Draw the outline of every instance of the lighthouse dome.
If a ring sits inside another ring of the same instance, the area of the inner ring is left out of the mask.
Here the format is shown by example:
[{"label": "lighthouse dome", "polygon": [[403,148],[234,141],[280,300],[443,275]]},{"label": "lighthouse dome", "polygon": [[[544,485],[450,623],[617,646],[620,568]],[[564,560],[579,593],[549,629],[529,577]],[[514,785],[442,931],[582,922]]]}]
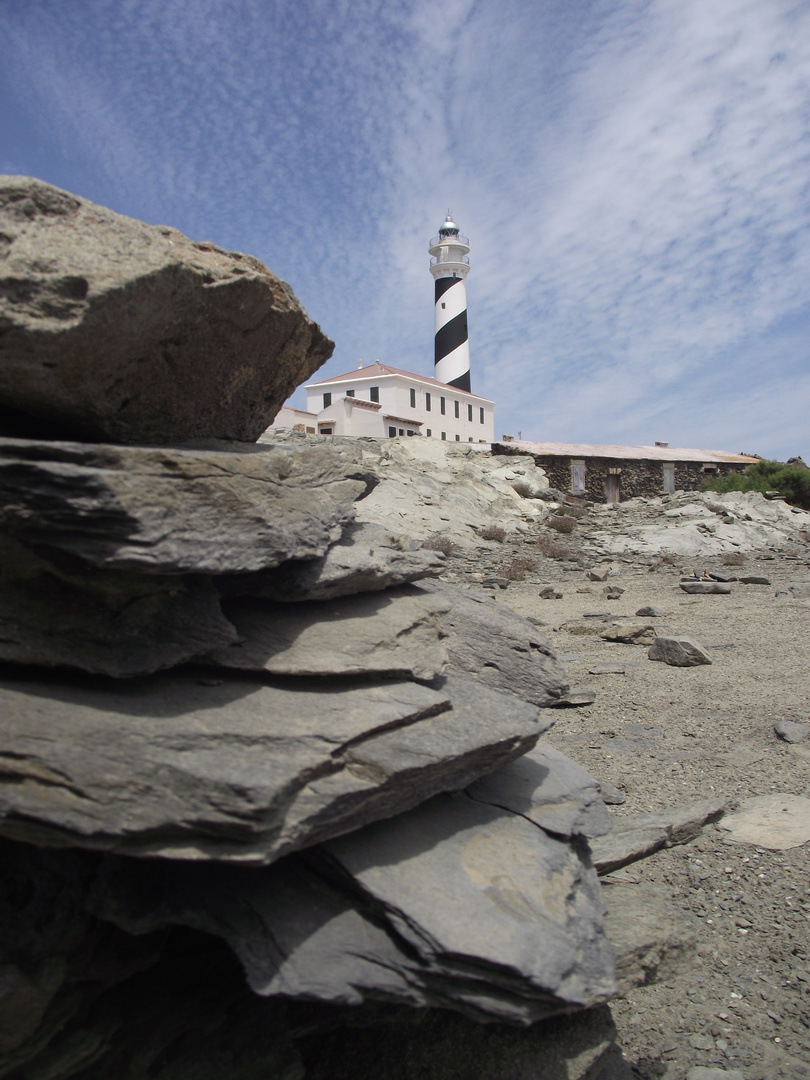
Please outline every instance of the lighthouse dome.
[{"label": "lighthouse dome", "polygon": [[460,229],[452,219],[450,214],[448,213],[446,220],[439,229],[439,235],[458,235]]}]

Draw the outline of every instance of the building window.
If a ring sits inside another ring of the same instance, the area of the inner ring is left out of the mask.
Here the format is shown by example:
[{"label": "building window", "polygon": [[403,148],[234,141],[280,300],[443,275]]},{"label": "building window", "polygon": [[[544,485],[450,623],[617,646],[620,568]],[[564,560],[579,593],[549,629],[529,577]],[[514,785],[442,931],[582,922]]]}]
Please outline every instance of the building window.
[{"label": "building window", "polygon": [[468,442],[471,443],[473,442],[473,438],[472,437],[468,437]]},{"label": "building window", "polygon": [[460,404],[458,400],[454,400],[454,412],[455,418],[460,418]]},{"label": "building window", "polygon": [[480,407],[479,414],[480,412],[480,417],[479,422],[483,425],[485,421],[485,412],[483,407]]},{"label": "building window", "polygon": [[392,438],[396,436],[396,427],[394,426],[389,426],[388,429],[388,436]]},{"label": "building window", "polygon": [[440,413],[445,416],[446,410],[446,399],[442,396],[440,399]]},{"label": "building window", "polygon": [[431,393],[426,391],[425,396],[425,407],[426,411],[431,411]]},{"label": "building window", "polygon": [[468,403],[467,409],[468,413],[468,421],[472,423],[473,417],[473,407],[472,405]]},{"label": "building window", "polygon": [[355,390],[353,389],[347,389],[346,392],[346,396],[349,397],[354,397],[355,395]]},{"label": "building window", "polygon": [[325,408],[330,406],[332,402],[332,396],[331,392],[323,392],[323,407]]},{"label": "building window", "polygon": [[379,403],[379,386],[371,386],[369,390],[370,401],[374,402]]},{"label": "building window", "polygon": [[410,408],[416,408],[416,392],[415,388],[410,388]]},{"label": "building window", "polygon": [[431,437],[432,435],[432,429],[428,428],[426,430],[426,435],[427,437]]},{"label": "building window", "polygon": [[398,434],[401,436],[405,434],[405,430],[403,429],[398,429]]},{"label": "building window", "polygon": [[441,434],[441,438],[442,440],[446,440],[447,436],[446,432],[442,430]]},{"label": "building window", "polygon": [[321,435],[332,435],[333,431],[332,426],[326,426],[318,428]]},{"label": "building window", "polygon": [[408,429],[406,433],[408,437],[409,436],[414,436],[415,432],[411,429]]}]

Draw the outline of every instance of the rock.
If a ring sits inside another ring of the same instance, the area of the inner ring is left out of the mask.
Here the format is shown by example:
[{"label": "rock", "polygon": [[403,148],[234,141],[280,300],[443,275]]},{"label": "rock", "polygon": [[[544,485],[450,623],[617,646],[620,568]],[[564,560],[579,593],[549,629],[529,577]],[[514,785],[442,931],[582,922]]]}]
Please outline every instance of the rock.
[{"label": "rock", "polygon": [[622,805],[626,800],[626,796],[624,792],[609,782],[602,779],[597,782],[603,802],[608,805]]},{"label": "rock", "polygon": [[528,621],[505,606],[471,592],[437,581],[420,581],[412,587],[450,601],[451,609],[441,617],[443,626],[448,635],[447,644],[450,671],[469,675],[488,686],[510,693],[528,702],[543,707],[553,704],[569,691],[568,680],[547,639]]},{"label": "rock", "polygon": [[600,635],[604,640],[639,645],[649,645],[655,641],[656,637],[655,627],[646,622],[628,622],[608,626],[601,630]]},{"label": "rock", "polygon": [[550,745],[541,741],[533,750],[473,783],[466,792],[478,801],[507,809],[520,814],[549,832],[563,836],[581,835],[587,837],[602,836],[611,830],[612,824],[600,793],[600,785],[581,767]]},{"label": "rock", "polygon": [[147,674],[201,657],[213,649],[222,649],[238,640],[237,630],[222,614],[219,594],[210,580],[198,575],[174,577],[75,567],[70,573],[55,562],[37,555],[7,537],[0,536],[0,659],[14,663],[75,667],[91,673],[122,677]]},{"label": "rock", "polygon": [[642,885],[627,885],[608,876],[602,879],[602,893],[606,905],[605,928],[614,951],[616,963],[617,997],[624,997],[634,988],[671,979],[693,968],[697,941],[697,925],[674,900],[669,891],[646,882]]},{"label": "rock", "polygon": [[218,665],[246,670],[263,670],[275,675],[299,677],[353,676],[364,675],[412,678],[429,681],[441,673],[447,661],[440,618],[451,606],[442,596],[428,596],[406,587],[330,601],[281,604],[261,599],[238,598],[227,603],[224,610],[239,635],[236,643],[209,655],[208,660]]},{"label": "rock", "polygon": [[607,581],[612,566],[608,565],[589,570],[587,576],[590,581],[601,582]]},{"label": "rock", "polygon": [[496,575],[492,575],[484,577],[482,584],[484,588],[506,590],[509,585],[509,579],[505,577]]},{"label": "rock", "polygon": [[741,1070],[735,1069],[725,1069],[717,1067],[694,1066],[687,1071],[686,1080],[745,1080],[744,1074]]},{"label": "rock", "polygon": [[541,599],[560,599],[563,597],[563,593],[559,591],[552,585],[547,585],[540,589],[538,594]]},{"label": "rock", "polygon": [[649,659],[655,661],[661,661],[671,666],[687,667],[713,663],[705,648],[686,635],[679,637],[658,637],[649,649],[648,654]]},{"label": "rock", "polygon": [[626,674],[626,665],[620,664],[613,664],[609,663],[607,664],[598,665],[589,669],[588,673],[592,675],[619,674]]},{"label": "rock", "polygon": [[712,581],[680,581],[680,587],[685,593],[702,595],[707,594],[730,594],[731,590],[731,584],[722,582]]},{"label": "rock", "polygon": [[607,599],[617,599],[621,597],[625,591],[622,587],[614,585],[605,586],[604,593]]},{"label": "rock", "polygon": [[800,743],[810,737],[810,725],[798,723],[788,720],[782,720],[774,723],[774,729],[779,738],[789,743]]},{"label": "rock", "polygon": [[738,843],[746,843],[773,850],[785,850],[810,842],[810,799],[798,795],[776,793],[771,795],[752,797],[741,802],[736,812],[722,820],[720,827],[728,831],[728,840]]},{"label": "rock", "polygon": [[659,607],[652,605],[644,605],[635,612],[636,617],[649,618],[665,618],[668,613]]},{"label": "rock", "polygon": [[784,590],[778,590],[776,595],[784,594],[785,590],[793,599],[805,599],[810,598],[810,581],[800,581],[796,582],[791,582],[787,583]]},{"label": "rock", "polygon": [[442,790],[455,790],[531,748],[550,722],[539,723],[537,709],[466,679],[447,679],[436,689],[409,682],[319,681],[318,687],[292,680],[264,683],[225,671],[198,667],[115,684],[88,677],[33,677],[23,669],[7,672],[0,693],[3,777],[0,786],[0,834],[32,843],[63,844],[175,859],[214,859],[259,864],[413,806]]},{"label": "rock", "polygon": [[580,846],[556,839],[519,815],[483,805],[462,794],[437,797],[408,812],[261,869],[165,863],[157,876],[149,865],[134,867],[132,860],[108,860],[94,897],[98,913],[128,930],[141,933],[175,921],[224,937],[239,956],[251,988],[260,995],[298,997],[347,1006],[373,1000],[454,1009],[476,1020],[530,1024],[542,1018],[604,1001],[613,991],[613,958],[602,928],[602,908],[596,876]]},{"label": "rock", "polygon": [[550,703],[550,707],[575,707],[586,706],[594,703],[596,696],[595,692],[586,688],[575,687],[571,687],[568,692],[559,699]]},{"label": "rock", "polygon": [[147,573],[241,574],[276,566],[290,559],[315,559],[323,555],[353,516],[355,500],[367,493],[375,481],[364,469],[313,448],[295,452],[280,448],[256,449],[243,453],[142,448],[0,439],[0,524],[5,532],[36,551],[74,556],[89,566]]},{"label": "rock", "polygon": [[305,561],[290,561],[273,570],[260,572],[252,576],[242,575],[227,586],[231,592],[265,597],[281,601],[320,600],[332,599],[353,594],[378,591],[422,578],[437,576],[445,566],[445,556],[438,552],[425,549],[409,550],[403,540],[377,524],[353,522],[345,527],[339,540],[322,557]]},{"label": "rock", "polygon": [[714,581],[730,583],[738,580],[737,576],[731,572],[721,571],[708,571],[705,576]]},{"label": "rock", "polygon": [[57,427],[72,437],[128,443],[165,443],[212,436],[255,442],[290,394],[331,355],[334,345],[305,314],[290,288],[255,258],[190,240],[175,229],[146,225],[35,179],[7,175],[0,179],[0,230],[4,235],[4,286],[0,308],[0,406],[19,434],[42,437]]},{"label": "rock", "polygon": [[756,584],[770,586],[772,583],[771,579],[763,575],[746,575],[738,578],[738,581],[743,584]]},{"label": "rock", "polygon": [[629,818],[615,818],[613,830],[608,834],[595,840],[591,845],[593,862],[601,876],[644,857],[662,848],[688,842],[695,838],[705,824],[719,820],[725,811],[726,803],[720,799],[707,799],[688,805],[654,812],[639,814]]}]

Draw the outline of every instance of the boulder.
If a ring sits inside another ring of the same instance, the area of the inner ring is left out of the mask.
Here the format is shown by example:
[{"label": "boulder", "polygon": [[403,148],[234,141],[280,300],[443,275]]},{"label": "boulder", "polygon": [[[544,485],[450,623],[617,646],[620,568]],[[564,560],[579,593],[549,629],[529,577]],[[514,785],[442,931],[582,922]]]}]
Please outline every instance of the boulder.
[{"label": "boulder", "polygon": [[789,743],[796,744],[804,741],[810,737],[810,724],[796,722],[788,720],[779,720],[774,725],[775,732],[779,738]]},{"label": "boulder", "polygon": [[648,656],[650,660],[663,662],[669,665],[683,667],[711,664],[712,660],[705,648],[686,635],[677,637],[658,637],[648,651]]},{"label": "boulder", "polygon": [[243,574],[275,566],[291,559],[313,559],[323,556],[353,516],[355,500],[368,492],[376,481],[363,468],[313,448],[297,452],[271,447],[243,453],[233,452],[145,448],[7,439],[0,439],[0,528],[33,550],[73,557],[92,567],[156,574]]},{"label": "boulder", "polygon": [[507,692],[541,707],[549,706],[566,694],[569,688],[567,677],[548,641],[531,622],[506,607],[488,598],[440,581],[420,581],[413,587],[433,595],[440,595],[451,603],[450,610],[442,616],[443,627],[448,634],[447,644],[450,670],[470,675],[485,685]]},{"label": "boulder", "polygon": [[127,443],[165,443],[210,436],[256,441],[292,391],[330,357],[334,345],[308,317],[289,287],[252,256],[226,251],[209,242],[194,242],[173,228],[146,225],[30,177],[0,176],[0,231],[4,239],[4,277],[0,301],[0,420],[8,433],[40,438],[58,430],[67,437]]},{"label": "boulder", "polygon": [[19,669],[6,672],[0,691],[3,775],[0,779],[0,834],[32,843],[63,844],[181,860],[212,859],[258,864],[411,807],[441,791],[454,790],[530,749],[551,721],[539,722],[536,708],[462,678],[446,679],[434,688],[396,679],[377,683],[349,679],[263,682],[220,669],[189,668],[117,684],[79,675],[61,678]]}]

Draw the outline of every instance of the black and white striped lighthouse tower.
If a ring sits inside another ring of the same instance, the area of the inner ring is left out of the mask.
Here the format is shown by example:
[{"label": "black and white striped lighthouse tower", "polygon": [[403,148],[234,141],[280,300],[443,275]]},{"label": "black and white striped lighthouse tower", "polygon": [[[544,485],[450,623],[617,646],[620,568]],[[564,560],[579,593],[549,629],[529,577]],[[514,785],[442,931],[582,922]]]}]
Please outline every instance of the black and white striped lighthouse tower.
[{"label": "black and white striped lighthouse tower", "polygon": [[471,392],[465,277],[469,271],[469,243],[467,237],[461,235],[449,211],[437,236],[430,241],[429,250],[431,257],[430,271],[435,280],[435,364],[434,377],[439,381]]}]

